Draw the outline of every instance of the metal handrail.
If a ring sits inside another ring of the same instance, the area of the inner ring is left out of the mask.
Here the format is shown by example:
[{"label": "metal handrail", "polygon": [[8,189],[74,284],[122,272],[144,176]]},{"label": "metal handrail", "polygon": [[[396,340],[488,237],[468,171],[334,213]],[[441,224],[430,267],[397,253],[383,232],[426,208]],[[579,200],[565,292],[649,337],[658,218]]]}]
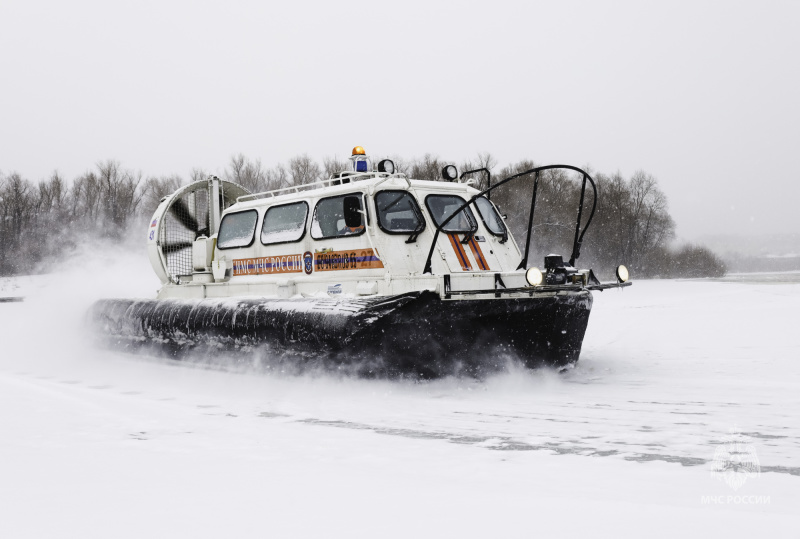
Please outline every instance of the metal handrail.
[{"label": "metal handrail", "polygon": [[[491,188],[491,171],[487,168],[483,167],[481,168],[475,169],[463,172],[460,176],[460,179],[464,180],[462,179],[467,175],[479,172],[485,172],[487,177],[487,187]],[[489,199],[492,197],[490,192],[487,197]]]},{"label": "metal handrail", "polygon": [[333,176],[326,180],[320,180],[312,183],[290,186],[241,196],[237,198],[237,203],[247,200],[252,200],[263,197],[270,196],[275,196],[279,193],[290,192],[298,192],[302,189],[324,188],[332,185],[336,182],[342,182],[345,178],[349,181],[356,179],[377,178],[384,178],[380,183],[394,177],[404,178],[408,181],[404,173],[392,173],[392,174],[380,172],[363,172],[361,173],[349,173],[345,176],[340,175],[335,177]]},{"label": "metal handrail", "polygon": [[[572,253],[569,263],[572,266],[580,255],[580,249],[584,236],[590,225],[596,209],[597,197],[597,189],[594,180],[582,169],[568,165],[548,165],[531,169],[511,176],[476,194],[455,211],[437,227],[422,274],[432,274],[431,264],[432,256],[436,246],[439,234],[448,223],[457,215],[471,204],[478,198],[511,181],[530,174],[535,173],[534,184],[529,217],[525,254],[517,269],[523,269],[527,266],[538,186],[540,172],[555,169],[565,169],[582,173],[583,179]],[[587,179],[591,185],[594,193],[592,209],[588,220],[582,231],[580,225],[582,217]]]}]

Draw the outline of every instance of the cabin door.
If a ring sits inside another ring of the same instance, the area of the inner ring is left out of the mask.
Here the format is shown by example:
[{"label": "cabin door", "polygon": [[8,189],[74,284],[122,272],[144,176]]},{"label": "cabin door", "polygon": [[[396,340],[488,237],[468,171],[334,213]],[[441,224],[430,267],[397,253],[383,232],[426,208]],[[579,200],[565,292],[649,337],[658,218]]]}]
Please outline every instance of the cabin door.
[{"label": "cabin door", "polygon": [[444,255],[445,260],[451,273],[468,272],[499,271],[500,265],[491,249],[491,245],[485,241],[484,237],[464,234],[448,233],[439,239],[439,249]]},{"label": "cabin door", "polygon": [[446,194],[430,194],[425,199],[425,204],[434,221],[438,225],[445,223],[438,240],[438,247],[451,273],[495,271],[499,269],[497,261],[491,251],[484,232],[479,229],[478,220],[472,210],[468,207],[462,209],[452,216],[466,202],[461,196]]}]

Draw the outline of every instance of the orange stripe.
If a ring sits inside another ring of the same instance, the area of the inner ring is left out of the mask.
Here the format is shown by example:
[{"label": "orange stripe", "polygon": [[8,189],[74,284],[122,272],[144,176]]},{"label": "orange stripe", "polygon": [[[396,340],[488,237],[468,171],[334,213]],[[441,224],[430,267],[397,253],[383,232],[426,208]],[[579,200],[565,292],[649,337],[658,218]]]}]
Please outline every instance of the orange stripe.
[{"label": "orange stripe", "polygon": [[484,271],[489,271],[490,269],[480,247],[477,243],[474,237],[470,239],[469,245],[476,260],[480,269]]},{"label": "orange stripe", "polygon": [[451,244],[455,252],[456,256],[460,263],[463,271],[472,271],[472,267],[467,255],[459,241],[457,234],[448,234]]}]

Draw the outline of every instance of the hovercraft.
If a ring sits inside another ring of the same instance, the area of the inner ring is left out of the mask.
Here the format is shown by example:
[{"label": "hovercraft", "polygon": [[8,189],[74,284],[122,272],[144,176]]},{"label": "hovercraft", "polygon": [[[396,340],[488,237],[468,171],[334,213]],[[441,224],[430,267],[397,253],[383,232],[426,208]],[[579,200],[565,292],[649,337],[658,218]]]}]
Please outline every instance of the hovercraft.
[{"label": "hovercraft", "polygon": [[[617,269],[617,282],[599,283],[592,270],[575,268],[584,236],[595,212],[597,192],[594,180],[582,169],[565,165],[538,166],[493,184],[487,168],[459,173],[451,164],[442,169],[443,181],[414,180],[396,172],[391,160],[380,161],[374,170],[362,147],[354,148],[351,168],[320,182],[251,194],[238,185],[214,177],[187,185],[163,199],[148,225],[147,248],[151,264],[163,284],[155,299],[109,299],[96,302],[88,316],[106,345],[123,350],[156,349],[174,358],[198,355],[238,359],[255,357],[265,365],[331,365],[369,375],[431,377],[457,373],[475,374],[503,367],[510,358],[528,367],[571,365],[578,360],[592,305],[592,291],[631,285],[624,265]],[[565,168],[583,177],[572,254],[566,263],[560,255],[545,256],[544,271],[527,266],[540,172]],[[492,191],[532,174],[534,179],[526,242],[522,251],[491,198]],[[489,187],[480,191],[469,175],[486,173]],[[587,184],[593,191],[591,212],[583,216]]]}]

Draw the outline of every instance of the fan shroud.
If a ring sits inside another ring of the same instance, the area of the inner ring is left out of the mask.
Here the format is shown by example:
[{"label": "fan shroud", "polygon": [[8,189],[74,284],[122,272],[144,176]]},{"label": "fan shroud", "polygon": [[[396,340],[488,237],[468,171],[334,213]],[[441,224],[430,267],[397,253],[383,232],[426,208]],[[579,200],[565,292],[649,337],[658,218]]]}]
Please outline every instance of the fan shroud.
[{"label": "fan shroud", "polygon": [[[203,236],[208,237],[216,233],[220,224],[213,219],[236,202],[238,197],[250,194],[247,190],[237,184],[212,177],[207,180],[198,181],[185,186],[163,199],[151,221],[151,231],[148,237],[148,247],[151,263],[154,269],[163,282],[181,283],[181,279],[192,275],[193,269],[192,246],[195,240]],[[216,188],[218,192],[217,208],[216,214],[212,194]]]}]

